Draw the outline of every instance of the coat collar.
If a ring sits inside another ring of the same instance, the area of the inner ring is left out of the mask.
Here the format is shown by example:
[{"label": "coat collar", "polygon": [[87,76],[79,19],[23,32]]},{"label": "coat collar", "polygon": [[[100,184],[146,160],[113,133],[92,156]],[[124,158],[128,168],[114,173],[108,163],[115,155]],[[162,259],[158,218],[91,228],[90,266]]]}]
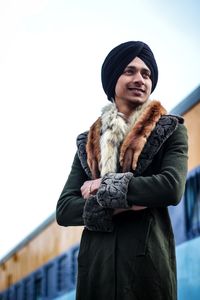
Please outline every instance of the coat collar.
[{"label": "coat collar", "polygon": [[77,139],[78,154],[82,165],[87,175],[91,178],[97,178],[104,175],[109,172],[116,172],[117,170],[123,172],[132,171],[135,176],[142,174],[149,165],[161,146],[174,131],[177,127],[179,122],[184,122],[180,118],[170,115],[166,115],[166,111],[158,101],[151,101],[141,108],[130,118],[128,122],[124,119],[123,115],[117,112],[116,106],[112,104],[103,109],[102,114],[91,127],[89,131],[79,135]]}]

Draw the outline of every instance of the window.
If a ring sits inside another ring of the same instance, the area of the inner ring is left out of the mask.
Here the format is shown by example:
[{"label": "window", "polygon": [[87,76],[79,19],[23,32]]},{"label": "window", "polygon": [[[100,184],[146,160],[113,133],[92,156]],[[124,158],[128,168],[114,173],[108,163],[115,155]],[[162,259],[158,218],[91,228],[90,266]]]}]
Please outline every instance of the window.
[{"label": "window", "polygon": [[184,197],[185,203],[185,212],[186,230],[186,234],[188,239],[191,239],[196,237],[200,235],[200,166],[192,170],[188,175],[188,176],[186,184]]},{"label": "window", "polygon": [[36,275],[35,273],[34,280],[34,300],[42,300],[43,290],[43,278],[41,273],[37,273]]},{"label": "window", "polygon": [[77,276],[78,267],[77,269],[77,259],[79,251],[79,246],[75,246],[72,250],[72,269],[71,273],[72,271],[71,277],[72,275],[72,281],[75,288]]},{"label": "window", "polygon": [[45,296],[48,297],[54,297],[55,293],[55,262],[52,262],[45,266]]},{"label": "window", "polygon": [[32,281],[30,277],[26,279],[25,279],[24,283],[23,296],[23,300],[28,300],[32,299],[33,289]]},{"label": "window", "polygon": [[14,290],[15,288],[15,300],[21,300],[22,298],[22,284],[16,284]]},{"label": "window", "polygon": [[69,276],[69,272],[67,272],[68,265],[67,262],[67,255],[64,255],[58,259],[57,272],[57,284],[58,292],[60,292],[64,290],[67,290],[68,286]]}]

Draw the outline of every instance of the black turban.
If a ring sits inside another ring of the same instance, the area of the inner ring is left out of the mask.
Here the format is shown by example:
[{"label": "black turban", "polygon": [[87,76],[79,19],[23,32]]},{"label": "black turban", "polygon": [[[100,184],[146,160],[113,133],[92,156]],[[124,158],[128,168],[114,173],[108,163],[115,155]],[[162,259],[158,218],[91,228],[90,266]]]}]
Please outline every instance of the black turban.
[{"label": "black turban", "polygon": [[112,49],[108,54],[105,59],[102,66],[101,73],[101,77],[103,88],[107,96],[108,100],[111,100],[115,95],[115,87],[118,79],[121,75],[128,64],[136,57],[138,57],[147,65],[151,72],[152,89],[151,92],[155,89],[157,83],[158,77],[158,70],[156,62],[153,53],[147,44],[140,41],[130,41],[121,44]]}]

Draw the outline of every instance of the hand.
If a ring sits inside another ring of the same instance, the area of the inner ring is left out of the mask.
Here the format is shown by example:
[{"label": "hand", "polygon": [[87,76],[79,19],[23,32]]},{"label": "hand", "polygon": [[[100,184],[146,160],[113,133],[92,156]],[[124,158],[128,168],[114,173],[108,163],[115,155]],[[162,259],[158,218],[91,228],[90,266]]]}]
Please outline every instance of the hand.
[{"label": "hand", "polygon": [[132,205],[134,206],[131,206],[130,210],[137,211],[142,210],[148,208],[144,206]]},{"label": "hand", "polygon": [[96,194],[97,190],[98,190],[101,183],[101,178],[100,178],[93,180],[85,181],[81,188],[81,193],[83,197],[85,200],[89,198],[90,195],[92,195]]},{"label": "hand", "polygon": [[135,205],[131,206],[130,208],[126,209],[122,209],[118,208],[120,209],[115,209],[113,215],[115,215],[123,212],[126,211],[132,210],[133,211],[139,211],[147,208],[147,207]]},{"label": "hand", "polygon": [[118,208],[120,209],[115,209],[113,215],[115,215],[129,210],[131,209],[126,209]]}]

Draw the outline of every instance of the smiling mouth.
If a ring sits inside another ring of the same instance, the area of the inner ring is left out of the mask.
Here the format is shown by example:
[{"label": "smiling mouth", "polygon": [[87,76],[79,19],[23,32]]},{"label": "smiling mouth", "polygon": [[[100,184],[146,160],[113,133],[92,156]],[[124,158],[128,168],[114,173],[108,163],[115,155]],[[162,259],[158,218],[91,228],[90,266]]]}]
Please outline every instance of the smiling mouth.
[{"label": "smiling mouth", "polygon": [[127,88],[131,91],[133,91],[137,93],[144,93],[145,91],[141,89],[137,88]]}]

